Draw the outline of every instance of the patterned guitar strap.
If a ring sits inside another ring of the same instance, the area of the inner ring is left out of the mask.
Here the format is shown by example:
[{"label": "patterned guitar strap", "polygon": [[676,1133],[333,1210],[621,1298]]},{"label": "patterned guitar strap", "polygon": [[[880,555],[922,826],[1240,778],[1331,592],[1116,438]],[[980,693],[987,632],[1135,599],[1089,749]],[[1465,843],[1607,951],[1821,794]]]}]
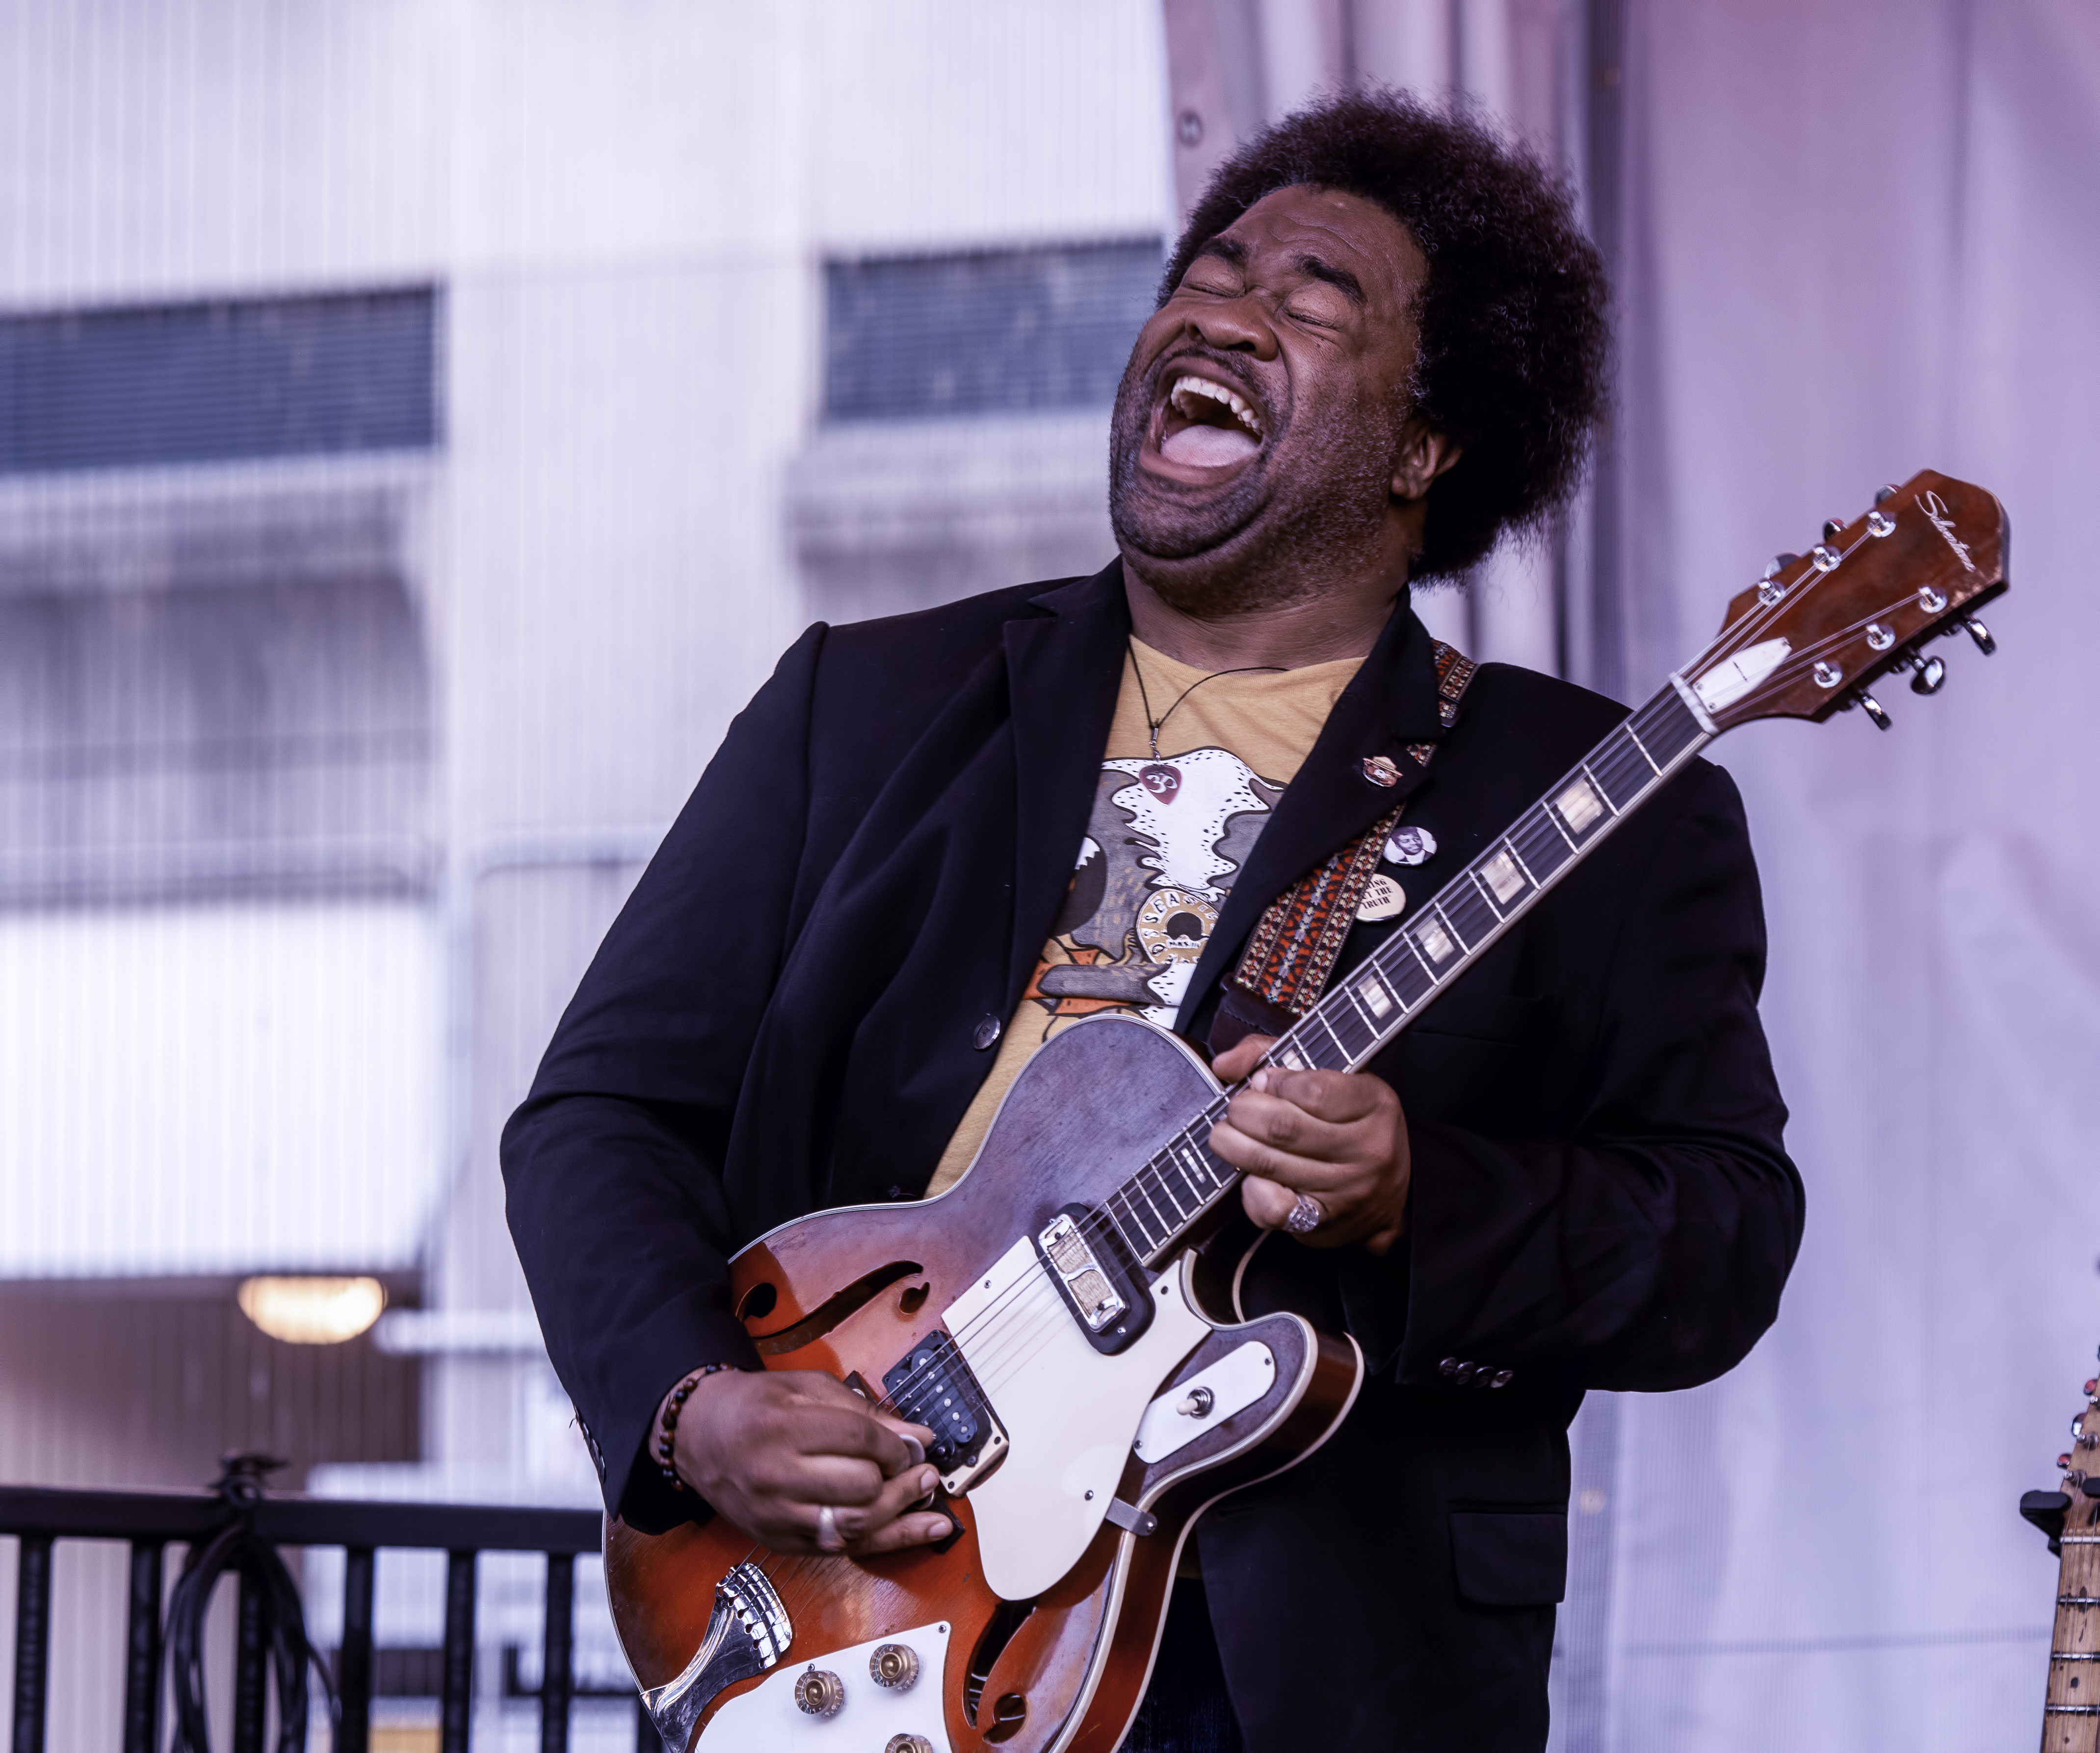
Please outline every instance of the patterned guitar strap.
[{"label": "patterned guitar strap", "polygon": [[[1222,982],[1222,996],[1208,1037],[1211,1052],[1222,1053],[1249,1033],[1275,1035],[1312,1010],[1332,972],[1388,838],[1399,825],[1406,805],[1403,802],[1270,903],[1251,936],[1246,950],[1235,969]],[[1433,644],[1440,719],[1447,730],[1456,724],[1461,699],[1479,666],[1454,647],[1437,641]],[[1409,744],[1408,753],[1422,767],[1429,765],[1436,744]]]}]

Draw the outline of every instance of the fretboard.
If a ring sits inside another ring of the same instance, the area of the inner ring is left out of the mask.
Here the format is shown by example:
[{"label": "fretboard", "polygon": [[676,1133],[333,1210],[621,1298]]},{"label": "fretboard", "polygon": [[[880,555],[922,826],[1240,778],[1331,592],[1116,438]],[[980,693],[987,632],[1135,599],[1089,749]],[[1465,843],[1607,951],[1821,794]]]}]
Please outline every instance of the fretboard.
[{"label": "fretboard", "polygon": [[[1615,729],[1396,931],[1272,1044],[1261,1063],[1295,1069],[1354,1071],[1372,1058],[1697,751],[1714,733],[1694,712],[1675,680]],[[1237,1184],[1240,1172],[1211,1152],[1207,1139],[1233,1093],[1229,1090],[1193,1115],[1102,1207],[1135,1258],[1154,1263]]]}]

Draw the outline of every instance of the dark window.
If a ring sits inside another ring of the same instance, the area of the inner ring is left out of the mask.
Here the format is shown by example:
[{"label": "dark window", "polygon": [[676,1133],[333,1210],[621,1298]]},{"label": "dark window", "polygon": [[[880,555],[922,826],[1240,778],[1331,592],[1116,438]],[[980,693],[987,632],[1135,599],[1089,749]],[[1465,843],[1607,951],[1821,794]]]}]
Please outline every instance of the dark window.
[{"label": "dark window", "polygon": [[0,317],[0,475],[427,448],[436,441],[436,291],[424,288],[300,298],[220,301]]},{"label": "dark window", "polygon": [[1138,330],[1150,313],[1162,265],[1161,245],[1152,240],[833,262],[826,265],[825,418],[835,422],[1031,412],[1110,404]]}]

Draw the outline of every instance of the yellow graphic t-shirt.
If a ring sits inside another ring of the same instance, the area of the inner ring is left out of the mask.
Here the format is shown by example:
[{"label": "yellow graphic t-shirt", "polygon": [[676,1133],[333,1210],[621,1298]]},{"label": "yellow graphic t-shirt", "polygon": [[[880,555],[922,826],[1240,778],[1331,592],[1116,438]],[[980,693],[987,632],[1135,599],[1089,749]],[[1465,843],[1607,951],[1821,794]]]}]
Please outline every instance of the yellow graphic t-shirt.
[{"label": "yellow graphic t-shirt", "polygon": [[[1088,829],[1079,850],[1068,898],[999,1045],[993,1068],[947,1146],[928,1190],[930,1196],[955,1184],[976,1154],[1002,1097],[1027,1059],[1057,1030],[1103,1009],[1124,1009],[1171,1027],[1233,882],[1285,787],[1295,775],[1361,660],[1352,658],[1281,671],[1207,673],[1132,641]],[[1161,722],[1154,760],[1145,702]]]}]

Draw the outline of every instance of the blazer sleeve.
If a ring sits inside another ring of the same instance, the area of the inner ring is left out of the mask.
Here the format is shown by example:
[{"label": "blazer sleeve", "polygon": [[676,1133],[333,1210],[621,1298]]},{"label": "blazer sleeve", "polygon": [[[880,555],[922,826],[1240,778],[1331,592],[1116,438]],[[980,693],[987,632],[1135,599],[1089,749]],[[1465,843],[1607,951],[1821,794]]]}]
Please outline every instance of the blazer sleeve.
[{"label": "blazer sleeve", "polygon": [[1447,1124],[1414,1128],[1409,1238],[1382,1261],[1353,1249],[1335,1264],[1346,1310],[1374,1367],[1411,1385],[1454,1385],[1446,1360],[1471,1364],[1476,1381],[1502,1371],[1533,1386],[1665,1390],[1711,1380],[1740,1360],[1772,1321],[1802,1232],[1804,1189],[1781,1143],[1785,1116],[1757,1010],[1766,950],[1761,899],[1739,796],[1726,773],[1709,767],[1654,846],[1611,947],[1578,1115],[1566,1137],[1503,1140]]},{"label": "blazer sleeve", "polygon": [[651,1533],[707,1512],[695,1498],[668,1489],[647,1448],[655,1407],[682,1374],[704,1362],[757,1363],[747,1334],[730,1309],[727,1260],[735,1244],[719,1172],[747,1061],[783,956],[808,817],[810,711],[825,629],[820,623],[786,653],[771,678],[739,716],[602,945],[551,1040],[527,1099],[506,1125],[501,1147],[508,1220],[553,1364],[577,1410],[610,1511]]}]

